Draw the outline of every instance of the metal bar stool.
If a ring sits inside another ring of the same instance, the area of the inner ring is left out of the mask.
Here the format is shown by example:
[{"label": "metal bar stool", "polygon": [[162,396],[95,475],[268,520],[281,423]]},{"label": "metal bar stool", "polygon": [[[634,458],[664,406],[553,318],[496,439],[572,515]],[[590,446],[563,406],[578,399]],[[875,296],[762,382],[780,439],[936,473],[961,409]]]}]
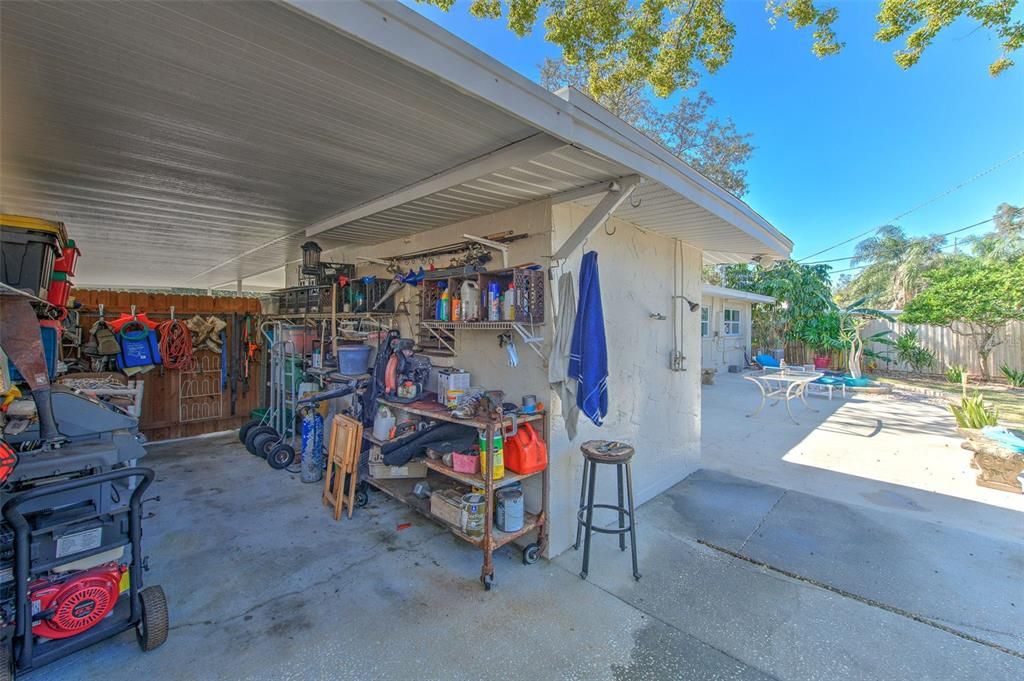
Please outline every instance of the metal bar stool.
[{"label": "metal bar stool", "polygon": [[[635,452],[632,446],[619,442],[599,440],[583,442],[581,450],[585,460],[581,489],[576,538],[574,549],[578,550],[583,528],[587,529],[584,544],[583,564],[580,576],[586,580],[588,573],[592,532],[618,535],[620,550],[625,551],[625,534],[629,533],[631,546],[633,575],[638,581],[641,576],[638,571],[631,469],[631,460]],[[618,498],[618,505],[594,503],[596,472],[598,463],[616,465]],[[593,527],[593,512],[596,507],[618,511],[618,528]],[[623,483],[623,474],[625,474],[625,489]],[[628,506],[624,506],[624,501],[628,501]],[[628,526],[625,521],[628,516]]]}]

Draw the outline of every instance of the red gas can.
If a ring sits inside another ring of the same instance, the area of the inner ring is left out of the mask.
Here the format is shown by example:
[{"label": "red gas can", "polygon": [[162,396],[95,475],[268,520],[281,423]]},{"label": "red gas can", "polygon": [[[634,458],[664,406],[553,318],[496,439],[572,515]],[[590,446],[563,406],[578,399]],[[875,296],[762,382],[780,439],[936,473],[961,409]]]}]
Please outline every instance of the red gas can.
[{"label": "red gas can", "polygon": [[68,240],[67,244],[62,250],[62,254],[54,262],[54,271],[65,273],[69,276],[74,276],[77,261],[81,254],[81,252],[77,247],[74,240]]},{"label": "red gas can", "polygon": [[530,423],[520,424],[516,434],[504,441],[504,459],[505,467],[515,473],[523,475],[535,473],[544,470],[547,465],[547,446]]},{"label": "red gas can", "polygon": [[70,292],[71,284],[66,273],[59,272],[55,272],[52,276],[48,290],[47,301],[56,306],[61,307],[66,307]]}]

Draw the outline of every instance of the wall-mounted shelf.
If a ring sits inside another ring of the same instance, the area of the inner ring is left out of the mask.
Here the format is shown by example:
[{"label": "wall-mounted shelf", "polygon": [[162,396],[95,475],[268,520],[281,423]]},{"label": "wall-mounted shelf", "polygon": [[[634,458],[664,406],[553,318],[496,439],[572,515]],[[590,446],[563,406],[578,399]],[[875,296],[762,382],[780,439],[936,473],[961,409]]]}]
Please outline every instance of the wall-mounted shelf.
[{"label": "wall-mounted shelf", "polygon": [[455,356],[457,353],[452,332],[461,330],[472,331],[514,331],[522,338],[524,343],[529,347],[539,356],[543,358],[541,347],[543,343],[543,337],[534,335],[530,330],[540,325],[530,325],[529,329],[525,324],[515,321],[452,321],[422,320],[419,325],[427,331]]}]

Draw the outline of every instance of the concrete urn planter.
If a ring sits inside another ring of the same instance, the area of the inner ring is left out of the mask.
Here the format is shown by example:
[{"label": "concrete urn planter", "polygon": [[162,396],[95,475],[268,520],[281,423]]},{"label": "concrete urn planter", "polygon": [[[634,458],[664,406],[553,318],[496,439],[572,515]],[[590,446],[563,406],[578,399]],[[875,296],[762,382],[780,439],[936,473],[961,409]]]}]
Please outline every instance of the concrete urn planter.
[{"label": "concrete urn planter", "polygon": [[[984,436],[980,429],[972,429],[956,428],[965,439],[961,447],[974,453],[972,466],[979,470],[976,481],[979,486],[1015,493],[1024,493],[1021,482],[1021,476],[1024,476],[1024,453],[1007,448]],[[1024,437],[1022,431],[1010,431],[1017,435]]]}]

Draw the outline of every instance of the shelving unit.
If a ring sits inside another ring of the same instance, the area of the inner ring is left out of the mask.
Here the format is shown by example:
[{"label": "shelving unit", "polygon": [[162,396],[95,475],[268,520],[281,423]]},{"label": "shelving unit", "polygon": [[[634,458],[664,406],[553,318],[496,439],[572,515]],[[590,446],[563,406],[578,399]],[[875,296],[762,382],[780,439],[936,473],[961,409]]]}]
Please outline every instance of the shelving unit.
[{"label": "shelving unit", "polygon": [[[463,425],[485,431],[487,464],[484,476],[459,473],[439,461],[424,459],[429,473],[484,490],[485,502],[485,519],[484,532],[481,537],[468,536],[461,528],[454,526],[430,514],[430,499],[419,499],[412,491],[418,479],[387,479],[367,478],[368,484],[444,527],[458,537],[482,550],[483,558],[480,580],[489,591],[494,581],[493,552],[498,549],[536,530],[538,554],[544,552],[548,539],[547,525],[549,488],[550,484],[548,467],[535,474],[519,475],[507,470],[500,480],[493,480],[494,460],[493,439],[500,422],[492,418],[457,419],[441,405],[426,400],[409,404],[381,400],[380,403],[395,411],[402,411],[425,418]],[[502,532],[494,527],[495,492],[512,483],[530,478],[539,474],[542,479],[541,511],[535,514],[524,512],[524,526],[516,532]],[[519,423],[541,422],[541,432],[546,432],[548,416],[544,413],[517,416]],[[379,445],[384,444],[364,432],[364,439]]]},{"label": "shelving unit", "polygon": [[543,343],[543,337],[535,335],[523,323],[515,321],[452,321],[422,320],[420,324],[421,328],[425,329],[451,352],[453,356],[457,355],[454,336],[451,332],[464,330],[469,331],[514,331],[523,339],[524,343],[540,356],[544,356],[541,347]]}]

